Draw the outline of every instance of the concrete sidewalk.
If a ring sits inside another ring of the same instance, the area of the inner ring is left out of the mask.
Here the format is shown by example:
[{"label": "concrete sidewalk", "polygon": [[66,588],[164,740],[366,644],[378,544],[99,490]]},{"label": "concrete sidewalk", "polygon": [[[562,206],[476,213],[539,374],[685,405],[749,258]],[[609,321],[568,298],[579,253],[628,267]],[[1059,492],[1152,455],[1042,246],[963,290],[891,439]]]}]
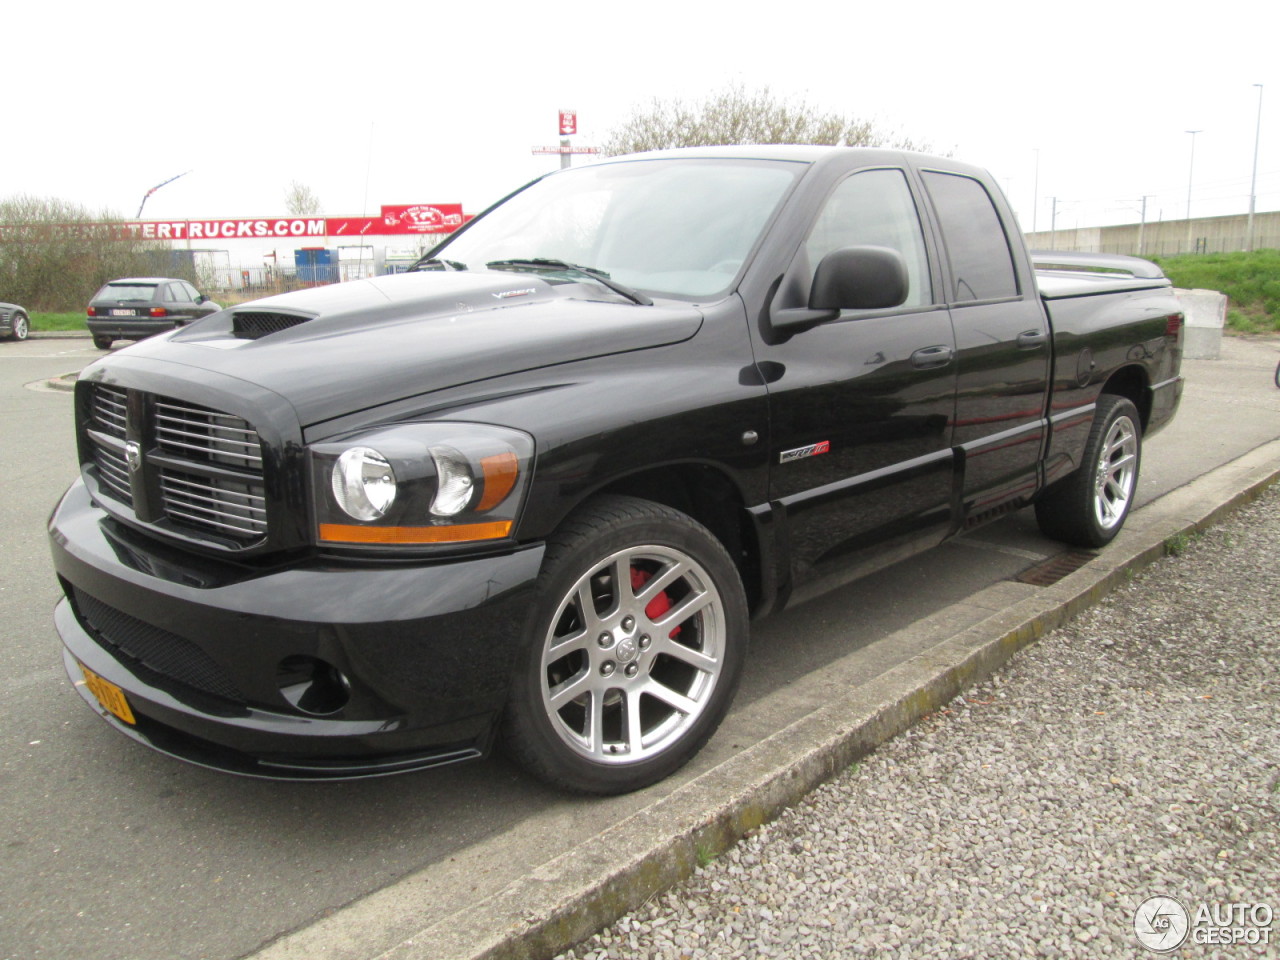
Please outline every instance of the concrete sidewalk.
[{"label": "concrete sidewalk", "polygon": [[[327,960],[551,957],[690,874],[698,862],[721,852],[856,760],[1002,666],[1014,652],[1064,623],[1166,552],[1166,545],[1218,521],[1280,477],[1280,442],[1249,435],[1252,450],[1200,476],[1193,455],[1168,468],[1180,486],[1134,513],[1118,540],[1078,569],[1044,585],[1004,580],[870,644],[734,713],[694,766],[695,775],[666,792],[605,801],[582,800],[572,813],[598,812],[600,829],[576,841],[565,833],[576,822],[571,814],[550,811],[427,867],[265,947],[253,960]],[[1274,341],[1235,347],[1236,365],[1205,360],[1197,375],[1216,383],[1212,401],[1183,412],[1206,450],[1224,430],[1258,428],[1217,409],[1234,388],[1233,376],[1263,377],[1276,352]]]}]

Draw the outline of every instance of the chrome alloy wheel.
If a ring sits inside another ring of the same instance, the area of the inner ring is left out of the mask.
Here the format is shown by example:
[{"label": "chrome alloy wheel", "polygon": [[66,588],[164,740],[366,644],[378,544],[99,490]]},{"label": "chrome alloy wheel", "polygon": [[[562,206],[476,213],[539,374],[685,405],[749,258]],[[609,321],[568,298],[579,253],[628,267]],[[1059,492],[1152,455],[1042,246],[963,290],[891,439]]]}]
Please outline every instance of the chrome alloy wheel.
[{"label": "chrome alloy wheel", "polygon": [[1134,423],[1128,416],[1119,416],[1111,425],[1103,441],[1094,479],[1094,511],[1096,521],[1103,530],[1110,530],[1122,522],[1126,515],[1136,482],[1138,459],[1138,434]]},{"label": "chrome alloy wheel", "polygon": [[648,759],[675,745],[694,725],[710,701],[724,665],[726,634],[725,605],[708,572],[690,556],[670,546],[638,545],[611,554],[582,575],[561,600],[542,644],[541,701],[556,733],[575,753],[597,763],[624,764]]}]

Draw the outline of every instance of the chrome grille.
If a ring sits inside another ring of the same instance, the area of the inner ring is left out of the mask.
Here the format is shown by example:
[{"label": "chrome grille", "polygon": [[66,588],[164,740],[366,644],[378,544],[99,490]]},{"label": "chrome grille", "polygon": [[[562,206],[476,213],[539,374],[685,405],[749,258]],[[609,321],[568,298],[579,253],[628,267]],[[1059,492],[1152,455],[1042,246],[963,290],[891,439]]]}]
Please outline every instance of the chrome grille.
[{"label": "chrome grille", "polygon": [[[255,429],[244,418],[180,399],[131,392],[102,384],[93,384],[89,398],[85,461],[97,478],[100,492],[133,508],[138,520],[152,524],[164,521],[174,529],[201,536],[222,545],[249,545],[264,538],[268,532],[262,445]],[[126,455],[139,457],[132,471]]]},{"label": "chrome grille", "polygon": [[132,504],[132,495],[128,468],[125,458],[116,449],[98,445],[94,451],[94,462],[98,469],[98,474],[101,485],[117,498],[127,504]]},{"label": "chrome grille", "polygon": [[165,513],[173,520],[217,529],[241,538],[254,538],[265,534],[267,530],[265,502],[261,485],[218,477],[203,477],[165,468],[161,470],[160,483]]},{"label": "chrome grille", "polygon": [[127,395],[124,390],[100,384],[95,388],[92,407],[92,416],[98,428],[110,435],[124,440],[126,433],[127,409]]},{"label": "chrome grille", "polygon": [[186,457],[204,460],[211,463],[260,471],[262,462],[260,443],[256,432],[241,418],[196,405],[160,398],[155,401],[156,441],[161,449]]}]

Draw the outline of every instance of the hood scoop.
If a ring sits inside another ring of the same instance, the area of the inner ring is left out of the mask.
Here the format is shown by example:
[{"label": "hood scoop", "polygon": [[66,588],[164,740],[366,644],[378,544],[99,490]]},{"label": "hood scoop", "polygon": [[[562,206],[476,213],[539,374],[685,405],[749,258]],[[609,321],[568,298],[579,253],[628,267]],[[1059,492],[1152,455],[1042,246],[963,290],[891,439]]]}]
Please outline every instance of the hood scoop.
[{"label": "hood scoop", "polygon": [[278,312],[258,311],[238,311],[233,314],[233,334],[237,339],[256,340],[286,330],[314,319],[309,316]]}]

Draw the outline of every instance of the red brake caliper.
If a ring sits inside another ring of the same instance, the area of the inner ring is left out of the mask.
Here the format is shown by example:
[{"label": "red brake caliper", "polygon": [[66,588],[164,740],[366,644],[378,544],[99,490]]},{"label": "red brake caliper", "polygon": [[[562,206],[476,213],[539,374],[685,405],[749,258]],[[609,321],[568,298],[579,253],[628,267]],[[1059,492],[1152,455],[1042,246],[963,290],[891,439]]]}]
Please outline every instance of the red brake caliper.
[{"label": "red brake caliper", "polygon": [[[666,590],[659,592],[648,604],[645,609],[646,616],[652,621],[671,609],[671,602]],[[653,576],[648,572],[633,566],[631,570],[631,585],[634,593],[638,591]],[[677,625],[669,635],[672,639],[679,634],[682,628]]]}]

